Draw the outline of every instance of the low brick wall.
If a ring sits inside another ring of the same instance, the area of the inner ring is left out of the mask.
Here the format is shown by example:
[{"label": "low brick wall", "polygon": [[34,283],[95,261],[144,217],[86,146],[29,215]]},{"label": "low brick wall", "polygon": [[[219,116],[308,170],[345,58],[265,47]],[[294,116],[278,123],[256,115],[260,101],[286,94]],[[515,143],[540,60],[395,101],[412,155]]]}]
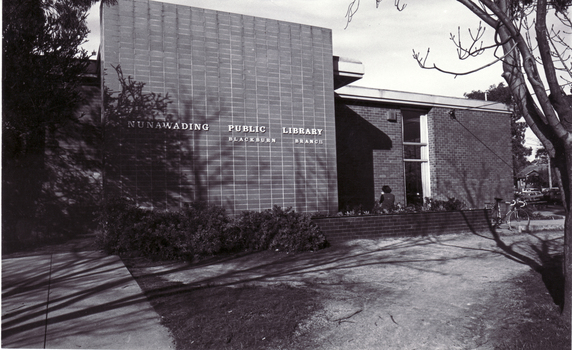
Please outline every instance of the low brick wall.
[{"label": "low brick wall", "polygon": [[369,239],[390,236],[414,236],[435,235],[451,233],[477,232],[489,230],[489,225],[487,219],[487,210],[473,210],[446,212],[429,212],[405,214],[391,214],[371,216],[338,217],[316,218],[312,220],[319,225],[329,242],[333,244],[353,239]]}]

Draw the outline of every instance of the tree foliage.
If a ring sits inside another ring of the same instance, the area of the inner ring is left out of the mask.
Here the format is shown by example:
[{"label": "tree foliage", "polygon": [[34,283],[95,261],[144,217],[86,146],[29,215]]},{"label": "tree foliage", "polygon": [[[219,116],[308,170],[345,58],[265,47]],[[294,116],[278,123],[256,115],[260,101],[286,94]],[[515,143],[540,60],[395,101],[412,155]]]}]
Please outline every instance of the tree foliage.
[{"label": "tree foliage", "polygon": [[94,0],[20,0],[3,2],[2,88],[2,178],[3,182],[2,211],[3,237],[6,244],[22,240],[22,236],[28,235],[34,230],[35,220],[40,212],[49,213],[40,203],[45,190],[51,186],[45,183],[53,179],[46,167],[46,152],[58,153],[59,143],[51,135],[78,121],[77,108],[86,100],[81,85],[90,55],[81,47],[89,32],[86,22],[87,13]]},{"label": "tree foliage", "polygon": [[50,2],[41,0],[5,1],[3,10],[3,130],[8,139],[3,143],[11,148],[4,154],[12,157],[23,156],[35,146],[34,134],[44,132],[46,127],[55,128],[62,123],[74,117],[75,108],[82,99],[80,88],[81,76],[87,67],[88,53],[79,46],[84,42],[88,32],[85,22],[87,8],[73,6],[70,1]]}]

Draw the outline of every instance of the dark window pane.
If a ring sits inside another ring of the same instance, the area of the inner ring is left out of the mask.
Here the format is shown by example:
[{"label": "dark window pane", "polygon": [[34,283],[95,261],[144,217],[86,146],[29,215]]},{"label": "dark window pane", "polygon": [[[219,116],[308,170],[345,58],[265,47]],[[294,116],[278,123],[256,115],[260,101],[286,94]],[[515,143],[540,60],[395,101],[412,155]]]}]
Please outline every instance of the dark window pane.
[{"label": "dark window pane", "polygon": [[423,146],[411,145],[404,145],[404,159],[421,159],[421,147]]},{"label": "dark window pane", "polygon": [[404,142],[421,142],[420,121],[420,117],[419,113],[403,112],[403,116]]},{"label": "dark window pane", "polygon": [[421,166],[421,162],[405,162],[406,184],[406,191],[407,205],[423,205],[423,191],[422,187]]}]

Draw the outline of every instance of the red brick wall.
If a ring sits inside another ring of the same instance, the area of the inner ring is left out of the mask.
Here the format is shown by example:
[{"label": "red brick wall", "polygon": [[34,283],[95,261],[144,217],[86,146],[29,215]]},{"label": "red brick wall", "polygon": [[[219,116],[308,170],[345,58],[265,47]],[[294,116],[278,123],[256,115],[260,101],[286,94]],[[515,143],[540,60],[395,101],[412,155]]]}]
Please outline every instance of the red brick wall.
[{"label": "red brick wall", "polygon": [[455,109],[455,121],[449,115],[450,108],[433,108],[428,115],[430,164],[431,172],[432,198],[443,199],[452,197],[465,201],[471,208],[483,208],[485,202],[494,202],[494,197],[500,197],[508,200],[512,199],[513,178],[510,121],[510,115],[472,110]]},{"label": "red brick wall", "polygon": [[390,110],[400,115],[399,108],[394,106],[382,106],[376,104],[337,100],[336,105],[336,116],[339,194],[340,198],[340,210],[351,210],[361,205],[363,209],[369,210],[375,201],[380,198],[382,186],[387,185],[391,187],[397,203],[405,203],[405,192],[402,137],[402,120],[399,116],[396,121],[388,121]]},{"label": "red brick wall", "polygon": [[354,239],[372,239],[393,236],[420,236],[456,233],[482,232],[490,229],[487,218],[486,210],[471,210],[467,211],[441,212],[430,212],[410,214],[390,214],[375,216],[338,217],[313,219],[321,229],[329,243],[335,244]]},{"label": "red brick wall", "polygon": [[[208,125],[208,130],[181,130],[128,127],[127,120],[106,134],[120,141],[109,148],[107,177],[119,186],[124,194],[136,198],[139,204],[160,208],[176,207],[193,200],[206,200],[212,204],[223,205],[231,212],[266,209],[274,205],[293,208],[298,211],[337,211],[336,157],[333,90],[332,38],[330,30],[311,26],[143,0],[122,0],[115,6],[102,6],[102,47],[105,84],[116,92],[120,88],[112,66],[121,65],[124,75],[146,84],[146,91],[169,95],[173,101],[167,122]],[[255,130],[264,127],[265,133],[228,131],[230,125],[248,126]],[[291,127],[307,131],[320,130],[320,135],[296,135]]]},{"label": "red brick wall", "polygon": [[[510,114],[506,114],[469,110],[455,109],[456,120],[449,116],[450,108],[433,107],[427,109],[431,197],[435,199],[446,200],[453,197],[466,203],[469,208],[484,208],[484,202],[494,202],[493,198],[497,196],[511,200],[513,187]],[[396,203],[406,204],[402,136],[402,115],[399,109],[409,107],[405,105],[394,105],[338,99],[336,103],[336,117],[340,210],[350,210],[360,206],[365,210],[369,210],[374,201],[378,199],[383,185],[389,185],[396,197]],[[388,116],[391,111],[397,113],[397,121],[389,121]]]}]

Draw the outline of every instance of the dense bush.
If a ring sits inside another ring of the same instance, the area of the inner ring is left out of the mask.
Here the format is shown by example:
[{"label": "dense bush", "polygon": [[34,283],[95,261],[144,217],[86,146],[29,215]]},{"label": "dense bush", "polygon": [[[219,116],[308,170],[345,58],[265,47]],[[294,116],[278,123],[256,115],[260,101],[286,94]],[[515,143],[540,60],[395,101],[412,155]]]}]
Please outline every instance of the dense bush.
[{"label": "dense bush", "polygon": [[145,218],[145,211],[134,206],[130,201],[119,198],[112,198],[107,200],[101,211],[101,215],[100,220],[101,226],[97,233],[96,240],[99,246],[109,253],[119,253],[131,250],[135,243],[128,238],[134,236],[135,226]]},{"label": "dense bush", "polygon": [[102,224],[97,241],[101,248],[111,254],[126,254],[149,257],[156,259],[191,259],[195,257],[215,255],[223,252],[264,250],[268,249],[286,251],[294,251],[317,250],[326,246],[326,241],[318,226],[312,222],[310,216],[278,207],[261,212],[248,211],[235,218],[229,218],[221,207],[198,203],[190,204],[185,210],[160,212],[138,208],[126,200],[109,200],[103,211]]},{"label": "dense bush", "polygon": [[320,229],[311,219],[310,215],[295,212],[290,208],[285,210],[275,205],[273,208],[262,212],[244,212],[234,221],[235,236],[239,242],[238,246],[251,250],[264,250],[268,249],[290,251],[298,251],[315,250],[323,248],[327,245],[325,238]]}]

